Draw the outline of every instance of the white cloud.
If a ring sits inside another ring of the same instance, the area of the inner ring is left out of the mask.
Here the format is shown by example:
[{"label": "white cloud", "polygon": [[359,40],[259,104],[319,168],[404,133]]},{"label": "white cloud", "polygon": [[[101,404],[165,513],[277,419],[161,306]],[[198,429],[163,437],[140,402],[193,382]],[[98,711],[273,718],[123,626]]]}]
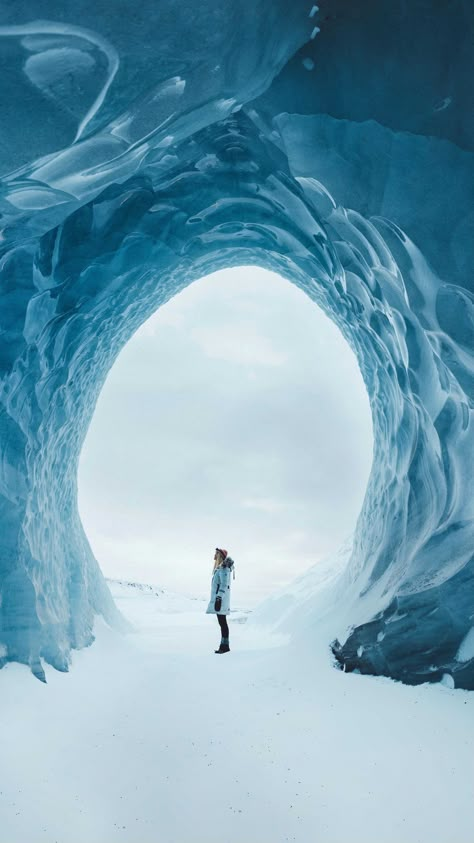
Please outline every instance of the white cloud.
[{"label": "white cloud", "polygon": [[213,326],[211,330],[204,331],[198,327],[192,331],[192,337],[207,357],[225,362],[250,366],[278,367],[283,365],[288,359],[288,355],[276,349],[269,338],[256,333],[242,322],[234,325]]},{"label": "white cloud", "polygon": [[285,504],[274,499],[267,498],[247,499],[242,501],[242,507],[272,514],[280,511],[285,508]]}]

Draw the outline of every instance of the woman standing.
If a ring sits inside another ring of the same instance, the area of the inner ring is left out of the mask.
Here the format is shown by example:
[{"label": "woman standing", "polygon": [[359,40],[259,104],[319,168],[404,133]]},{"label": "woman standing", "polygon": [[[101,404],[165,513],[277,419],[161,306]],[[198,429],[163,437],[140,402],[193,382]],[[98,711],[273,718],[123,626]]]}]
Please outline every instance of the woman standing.
[{"label": "woman standing", "polygon": [[216,547],[214,558],[214,563],[211,586],[211,597],[207,608],[206,613],[216,613],[221,631],[221,642],[218,650],[213,651],[216,653],[221,654],[230,651],[229,642],[229,630],[227,622],[226,615],[230,613],[230,591],[231,573],[234,567],[234,562],[228,555],[227,551]]}]

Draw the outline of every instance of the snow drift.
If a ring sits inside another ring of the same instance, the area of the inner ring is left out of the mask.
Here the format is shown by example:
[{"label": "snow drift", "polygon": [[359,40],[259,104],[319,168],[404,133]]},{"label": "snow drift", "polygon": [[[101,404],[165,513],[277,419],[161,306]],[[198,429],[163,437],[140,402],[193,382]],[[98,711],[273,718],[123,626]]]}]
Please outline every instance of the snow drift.
[{"label": "snow drift", "polygon": [[333,647],[342,666],[419,683],[450,674],[458,687],[474,688],[473,627],[473,512],[468,490],[472,471],[473,304],[467,281],[472,264],[472,124],[468,118],[469,42],[473,6],[460,0],[454,13],[439,20],[430,4],[333,0],[316,11],[300,0],[176,3],[171,0],[121,4],[122,15],[111,14],[109,2],[81,0],[66,9],[58,0],[31,0],[0,9],[0,41],[8,72],[1,79],[5,118],[0,131],[1,194],[0,509],[0,661],[24,661],[42,679],[41,657],[62,671],[67,669],[71,650],[91,643],[94,616],[101,613],[111,624],[121,620],[87,541],[77,511],[77,461],[99,391],[121,347],[152,312],[185,286],[218,268],[251,263],[275,270],[297,285],[335,321],[356,354],[371,402],[375,441],[373,467],[350,558],[337,583],[345,608],[344,632]]}]

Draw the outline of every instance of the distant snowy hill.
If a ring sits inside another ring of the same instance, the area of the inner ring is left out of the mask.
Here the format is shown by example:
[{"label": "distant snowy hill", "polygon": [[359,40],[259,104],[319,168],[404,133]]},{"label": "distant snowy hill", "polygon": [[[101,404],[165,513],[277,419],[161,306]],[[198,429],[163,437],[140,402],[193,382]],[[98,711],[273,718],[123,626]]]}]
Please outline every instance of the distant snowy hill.
[{"label": "distant snowy hill", "polygon": [[[120,608],[123,600],[129,600],[140,599],[140,617],[143,617],[143,608],[146,604],[143,598],[152,598],[152,612],[169,613],[180,612],[206,612],[208,600],[197,596],[192,596],[167,590],[157,585],[117,579],[107,578],[107,585]],[[232,622],[245,623],[251,610],[243,608],[231,608]],[[126,614],[130,614],[127,607]]]}]

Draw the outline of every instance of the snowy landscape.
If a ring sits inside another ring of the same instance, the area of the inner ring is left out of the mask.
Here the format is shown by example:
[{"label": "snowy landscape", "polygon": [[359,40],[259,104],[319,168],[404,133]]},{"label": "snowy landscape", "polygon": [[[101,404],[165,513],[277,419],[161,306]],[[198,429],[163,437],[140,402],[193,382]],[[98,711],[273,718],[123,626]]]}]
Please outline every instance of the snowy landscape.
[{"label": "snowy landscape", "polygon": [[[474,123],[472,105],[473,0],[439,3],[434,0],[322,0],[320,7],[304,0],[6,0],[0,11],[0,843],[474,843],[474,216]],[[318,308],[345,347],[345,356],[308,314]],[[261,299],[245,297],[264,271]],[[206,591],[214,553],[210,604]],[[296,309],[283,297],[290,284]],[[207,317],[198,286],[207,289]]]},{"label": "snowy landscape", "polygon": [[437,684],[409,687],[389,679],[348,674],[335,669],[322,632],[303,635],[296,641],[274,629],[276,618],[271,601],[251,613],[235,609],[229,617],[231,653],[215,656],[219,630],[214,617],[205,614],[205,602],[143,585],[113,581],[110,586],[119,607],[134,627],[128,635],[119,634],[97,621],[95,645],[74,654],[72,669],[67,675],[48,668],[46,685],[34,679],[25,665],[9,664],[0,674],[0,843],[287,843],[471,843],[474,796],[474,694]]}]

